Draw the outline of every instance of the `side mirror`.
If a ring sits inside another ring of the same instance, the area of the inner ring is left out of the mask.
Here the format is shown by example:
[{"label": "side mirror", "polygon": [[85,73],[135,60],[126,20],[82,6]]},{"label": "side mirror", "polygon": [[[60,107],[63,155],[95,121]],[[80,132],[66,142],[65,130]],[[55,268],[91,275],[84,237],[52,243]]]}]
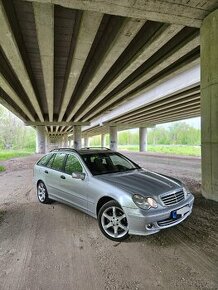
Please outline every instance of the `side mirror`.
[{"label": "side mirror", "polygon": [[77,172],[73,172],[72,174],[72,178],[77,179],[84,180],[86,175],[85,173]]}]

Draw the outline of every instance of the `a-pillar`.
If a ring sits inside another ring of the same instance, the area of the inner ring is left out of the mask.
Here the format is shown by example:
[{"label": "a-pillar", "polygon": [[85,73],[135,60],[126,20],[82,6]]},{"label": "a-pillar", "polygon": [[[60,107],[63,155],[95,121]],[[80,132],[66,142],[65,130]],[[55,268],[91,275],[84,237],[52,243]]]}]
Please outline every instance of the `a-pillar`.
[{"label": "a-pillar", "polygon": [[147,128],[141,127],[139,129],[139,151],[142,152],[146,152],[147,150]]},{"label": "a-pillar", "polygon": [[36,129],[36,153],[41,154],[47,153],[46,152],[46,136],[45,127],[43,126],[37,126]]},{"label": "a-pillar", "polygon": [[217,9],[206,17],[203,21],[200,31],[201,45],[201,116],[202,156],[202,193],[206,198],[218,201],[218,9]]},{"label": "a-pillar", "polygon": [[101,147],[105,147],[105,134],[101,134]]},{"label": "a-pillar", "polygon": [[89,137],[88,136],[84,136],[84,147],[88,147],[89,145]]},{"label": "a-pillar", "polygon": [[114,151],[117,151],[117,127],[115,126],[111,126],[110,129],[110,149]]},{"label": "a-pillar", "polygon": [[74,149],[78,149],[77,150],[81,148],[81,126],[77,125],[75,125],[73,130],[74,134]]}]

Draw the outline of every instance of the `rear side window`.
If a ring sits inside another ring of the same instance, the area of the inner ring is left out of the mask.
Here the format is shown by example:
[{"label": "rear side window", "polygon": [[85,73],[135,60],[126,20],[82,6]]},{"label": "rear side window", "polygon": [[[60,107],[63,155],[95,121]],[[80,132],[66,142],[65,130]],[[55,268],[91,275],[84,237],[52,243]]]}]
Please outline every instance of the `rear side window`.
[{"label": "rear side window", "polygon": [[78,172],[82,173],[83,171],[83,169],[79,161],[76,156],[72,155],[68,155],[65,167],[65,173],[72,175],[73,172]]},{"label": "rear side window", "polygon": [[63,170],[64,163],[66,154],[62,153],[57,153],[52,163],[52,164],[51,168],[56,170],[61,171]]},{"label": "rear side window", "polygon": [[49,154],[48,154],[44,156],[38,161],[37,165],[44,166],[46,166],[49,161],[51,158],[53,154],[51,153]]}]

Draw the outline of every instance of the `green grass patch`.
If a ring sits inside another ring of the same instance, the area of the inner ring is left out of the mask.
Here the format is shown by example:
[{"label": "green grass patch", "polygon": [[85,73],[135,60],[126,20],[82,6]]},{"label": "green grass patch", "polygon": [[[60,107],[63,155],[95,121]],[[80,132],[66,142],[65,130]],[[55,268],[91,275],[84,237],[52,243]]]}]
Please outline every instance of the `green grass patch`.
[{"label": "green grass patch", "polygon": [[[182,145],[148,145],[148,152],[152,152],[168,154],[176,155],[193,156],[197,156],[197,157],[201,156],[201,148],[200,146]],[[120,150],[126,150],[135,152],[139,151],[139,146],[137,145],[119,145],[118,148]]]},{"label": "green grass patch", "polygon": [[0,153],[0,161],[7,160],[13,158],[26,156],[30,155],[34,153],[33,151],[27,151],[11,150],[1,150]]},{"label": "green grass patch", "polygon": [[5,171],[5,167],[1,165],[0,166],[0,172],[1,172]]}]

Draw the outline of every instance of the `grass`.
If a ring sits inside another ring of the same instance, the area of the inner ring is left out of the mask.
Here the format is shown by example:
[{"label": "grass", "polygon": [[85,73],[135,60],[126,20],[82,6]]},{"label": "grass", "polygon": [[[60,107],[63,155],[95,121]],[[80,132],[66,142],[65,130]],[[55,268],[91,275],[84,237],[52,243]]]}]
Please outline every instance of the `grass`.
[{"label": "grass", "polygon": [[[0,161],[7,160],[13,158],[27,156],[33,154],[34,152],[26,150],[1,150],[0,153]],[[1,172],[1,168],[0,170]]]},{"label": "grass", "polygon": [[[182,145],[148,145],[148,152],[164,153],[169,154],[175,155],[194,156],[201,156],[201,148],[200,146]],[[139,151],[139,146],[137,145],[119,145],[118,148],[120,150],[137,151],[135,152]]]},{"label": "grass", "polygon": [[0,172],[1,172],[5,171],[5,167],[1,165],[0,166]]}]

